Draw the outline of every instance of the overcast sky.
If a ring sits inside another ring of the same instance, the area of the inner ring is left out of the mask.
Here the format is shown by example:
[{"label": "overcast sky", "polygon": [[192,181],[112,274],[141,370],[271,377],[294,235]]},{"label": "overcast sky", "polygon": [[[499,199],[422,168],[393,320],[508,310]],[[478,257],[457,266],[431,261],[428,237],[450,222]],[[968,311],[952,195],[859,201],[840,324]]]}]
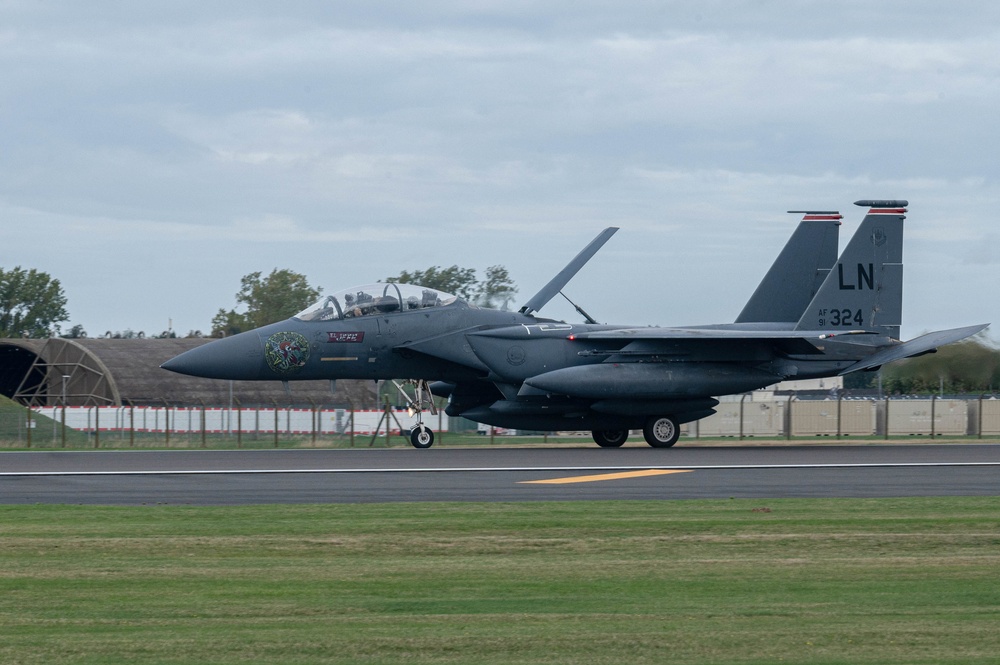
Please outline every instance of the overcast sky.
[{"label": "overcast sky", "polygon": [[[62,281],[71,319],[93,336],[112,331],[204,330],[220,308],[233,308],[242,275],[287,267],[328,292],[431,266],[508,267],[523,303],[604,226],[622,229],[568,287],[566,292],[599,320],[616,323],[678,325],[733,321],[799,220],[785,210],[834,209],[843,212],[842,248],[865,214],[851,202],[864,198],[907,198],[903,335],[1000,319],[1000,4],[978,1],[698,2],[479,1],[389,2],[0,1],[0,268],[37,268]],[[540,314],[579,321],[569,305],[553,301]]]}]

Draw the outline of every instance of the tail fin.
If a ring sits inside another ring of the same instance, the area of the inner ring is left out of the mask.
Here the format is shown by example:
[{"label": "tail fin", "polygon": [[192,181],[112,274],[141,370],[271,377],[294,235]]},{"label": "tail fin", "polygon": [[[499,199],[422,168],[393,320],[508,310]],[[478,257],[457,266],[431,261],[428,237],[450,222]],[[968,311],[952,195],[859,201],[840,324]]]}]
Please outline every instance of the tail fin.
[{"label": "tail fin", "polygon": [[859,200],[854,205],[870,207],[868,213],[800,319],[796,328],[812,330],[836,330],[857,329],[872,330],[898,340],[901,322],[902,298],[902,252],[903,230],[907,201],[893,200]]},{"label": "tail fin", "polygon": [[737,318],[735,323],[782,322],[797,322],[829,273],[837,258],[838,240],[841,215],[836,211],[788,211],[792,213],[804,212],[802,220]]}]

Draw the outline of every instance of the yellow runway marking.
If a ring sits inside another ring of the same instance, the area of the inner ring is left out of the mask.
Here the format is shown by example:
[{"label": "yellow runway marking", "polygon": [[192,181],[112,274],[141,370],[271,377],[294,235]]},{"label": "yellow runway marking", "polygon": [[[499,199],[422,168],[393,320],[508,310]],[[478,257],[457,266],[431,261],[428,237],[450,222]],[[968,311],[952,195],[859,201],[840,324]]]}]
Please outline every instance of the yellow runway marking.
[{"label": "yellow runway marking", "polygon": [[642,477],[680,473],[687,473],[692,471],[690,470],[649,469],[644,470],[594,475],[580,476],[545,480],[525,481],[521,481],[517,484],[565,484],[613,480]]}]

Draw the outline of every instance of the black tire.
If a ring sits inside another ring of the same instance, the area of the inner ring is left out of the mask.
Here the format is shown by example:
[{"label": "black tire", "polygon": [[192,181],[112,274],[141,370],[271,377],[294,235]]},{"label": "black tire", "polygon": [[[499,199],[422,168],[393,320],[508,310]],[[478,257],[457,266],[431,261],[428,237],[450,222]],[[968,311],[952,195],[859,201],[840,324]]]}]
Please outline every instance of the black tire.
[{"label": "black tire", "polygon": [[432,430],[422,425],[414,428],[410,431],[409,438],[412,446],[419,449],[426,449],[431,447],[434,442],[434,434]]},{"label": "black tire", "polygon": [[670,416],[661,416],[648,418],[643,430],[645,440],[651,447],[660,448],[668,448],[673,446],[679,438],[680,432],[679,426],[674,418]]},{"label": "black tire", "polygon": [[621,447],[627,439],[629,434],[629,430],[594,430],[592,433],[593,440],[601,447],[606,448],[614,448]]}]

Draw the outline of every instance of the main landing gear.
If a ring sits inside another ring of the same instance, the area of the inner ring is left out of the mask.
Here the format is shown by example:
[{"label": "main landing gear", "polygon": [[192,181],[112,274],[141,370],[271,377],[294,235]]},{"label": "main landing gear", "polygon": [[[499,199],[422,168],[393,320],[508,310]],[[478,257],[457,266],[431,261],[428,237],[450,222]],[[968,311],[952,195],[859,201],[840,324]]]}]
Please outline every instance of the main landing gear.
[{"label": "main landing gear", "polygon": [[[661,416],[657,417],[649,417],[643,429],[644,438],[651,447],[660,448],[667,448],[673,446],[679,438],[680,430],[675,418],[671,416]],[[614,448],[621,447],[627,439],[629,434],[629,430],[592,430],[592,436],[594,441],[603,448]]]},{"label": "main landing gear", "polygon": [[648,419],[643,429],[644,438],[651,447],[660,448],[668,448],[673,446],[679,438],[680,433],[680,429],[675,419],[670,416],[655,416]]},{"label": "main landing gear", "polygon": [[426,380],[408,380],[403,383],[414,386],[414,398],[410,397],[399,382],[392,381],[407,402],[409,415],[417,415],[418,419],[417,424],[409,431],[409,441],[414,448],[423,449],[430,448],[434,442],[434,434],[432,430],[424,425],[422,417],[425,400],[432,415],[438,415]]},{"label": "main landing gear", "polygon": [[608,448],[614,448],[621,447],[628,438],[629,430],[594,430],[592,433],[593,440],[601,447]]}]

